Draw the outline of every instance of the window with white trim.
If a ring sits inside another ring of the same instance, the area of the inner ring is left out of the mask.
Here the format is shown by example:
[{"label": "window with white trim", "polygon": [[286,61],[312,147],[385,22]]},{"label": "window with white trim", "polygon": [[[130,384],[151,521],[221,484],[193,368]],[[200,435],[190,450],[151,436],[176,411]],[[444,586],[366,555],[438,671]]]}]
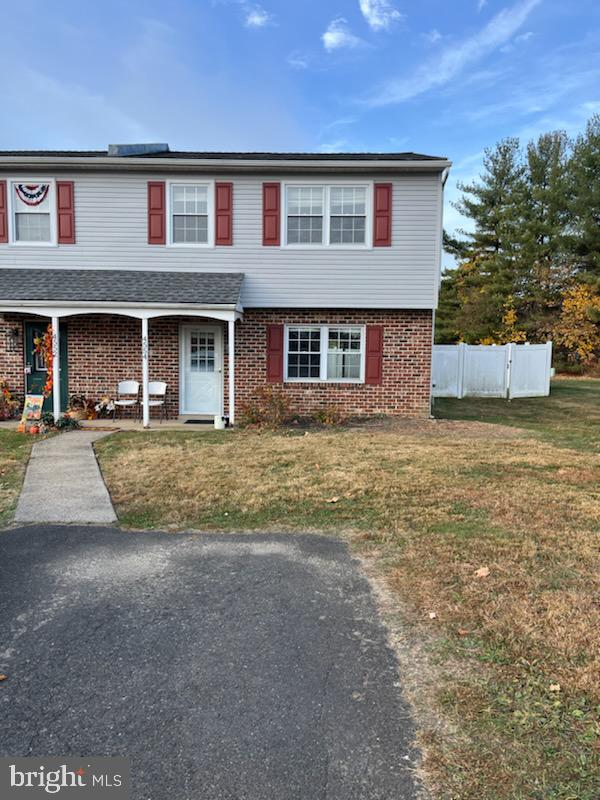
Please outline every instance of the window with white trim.
[{"label": "window with white trim", "polygon": [[54,184],[47,180],[43,182],[34,182],[29,180],[11,182],[11,207],[12,211],[11,238],[12,242],[22,244],[52,244],[55,238],[53,229],[54,205]]},{"label": "window with white trim", "polygon": [[330,244],[366,244],[366,187],[337,186],[330,189]]},{"label": "window with white trim", "polygon": [[364,382],[365,342],[365,326],[330,325],[332,326],[286,326],[285,380],[291,381]]},{"label": "window with white trim", "polygon": [[284,216],[285,244],[291,246],[368,246],[370,242],[370,193],[368,185],[300,185],[290,184],[285,187],[285,212]]},{"label": "window with white trim", "polygon": [[170,187],[171,243],[176,244],[209,244],[209,184],[179,184],[173,183]]},{"label": "window with white trim", "polygon": [[287,243],[292,244],[323,244],[323,203],[324,187],[294,186],[287,189]]}]

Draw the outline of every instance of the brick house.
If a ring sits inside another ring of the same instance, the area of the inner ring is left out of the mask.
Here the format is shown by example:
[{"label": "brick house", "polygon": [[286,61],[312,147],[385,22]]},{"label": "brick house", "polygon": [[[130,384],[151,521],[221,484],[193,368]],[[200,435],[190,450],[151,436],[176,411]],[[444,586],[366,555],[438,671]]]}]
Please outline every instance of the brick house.
[{"label": "brick house", "polygon": [[167,381],[169,415],[196,418],[223,414],[233,422],[241,407],[265,384],[277,385],[300,414],[333,404],[350,414],[428,414],[432,334],[440,271],[443,188],[450,164],[446,159],[409,153],[363,154],[202,153],[170,151],[167,145],[119,145],[95,152],[30,151],[0,152],[0,374],[17,394],[36,390],[45,368],[33,351],[33,339],[52,325],[54,360],[59,372],[50,402],[55,414],[65,409],[69,394],[82,393],[93,399],[114,394],[118,380],[140,380],[144,425],[149,425],[148,380]]}]

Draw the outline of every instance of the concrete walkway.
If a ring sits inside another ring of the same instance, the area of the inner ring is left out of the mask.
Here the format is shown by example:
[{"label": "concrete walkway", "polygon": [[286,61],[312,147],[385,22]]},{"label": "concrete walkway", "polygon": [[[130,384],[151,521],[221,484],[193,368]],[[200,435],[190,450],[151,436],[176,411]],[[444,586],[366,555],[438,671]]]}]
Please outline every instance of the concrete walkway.
[{"label": "concrete walkway", "polygon": [[15,516],[15,522],[98,523],[111,523],[117,520],[110,497],[103,480],[91,443],[110,434],[102,431],[71,431],[34,444]]}]

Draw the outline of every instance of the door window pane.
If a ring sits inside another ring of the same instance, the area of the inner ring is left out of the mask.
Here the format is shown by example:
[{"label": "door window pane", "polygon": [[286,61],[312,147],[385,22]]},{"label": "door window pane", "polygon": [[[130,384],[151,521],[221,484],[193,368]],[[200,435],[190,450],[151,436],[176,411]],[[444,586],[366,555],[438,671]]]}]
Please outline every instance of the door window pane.
[{"label": "door window pane", "polygon": [[215,372],[215,334],[212,332],[195,332],[190,335],[190,370],[193,372]]}]

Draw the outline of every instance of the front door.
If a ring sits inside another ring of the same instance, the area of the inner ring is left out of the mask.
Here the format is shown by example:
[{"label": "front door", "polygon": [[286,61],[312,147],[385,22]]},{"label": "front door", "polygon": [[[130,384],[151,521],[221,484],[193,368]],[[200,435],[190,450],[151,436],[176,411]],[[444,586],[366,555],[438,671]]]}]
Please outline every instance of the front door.
[{"label": "front door", "polygon": [[[34,352],[34,339],[44,335],[49,323],[44,320],[25,322],[25,334],[24,338],[25,344],[26,392],[30,394],[42,394],[47,378],[47,369],[43,356]],[[61,411],[66,411],[68,400],[67,328],[65,324],[60,322],[60,379]],[[43,411],[52,411],[52,393],[44,401]]]},{"label": "front door", "polygon": [[180,413],[185,414],[219,415],[223,413],[223,389],[222,370],[223,364],[222,329],[216,326],[186,325],[181,329],[181,363],[180,367],[181,383]]}]

